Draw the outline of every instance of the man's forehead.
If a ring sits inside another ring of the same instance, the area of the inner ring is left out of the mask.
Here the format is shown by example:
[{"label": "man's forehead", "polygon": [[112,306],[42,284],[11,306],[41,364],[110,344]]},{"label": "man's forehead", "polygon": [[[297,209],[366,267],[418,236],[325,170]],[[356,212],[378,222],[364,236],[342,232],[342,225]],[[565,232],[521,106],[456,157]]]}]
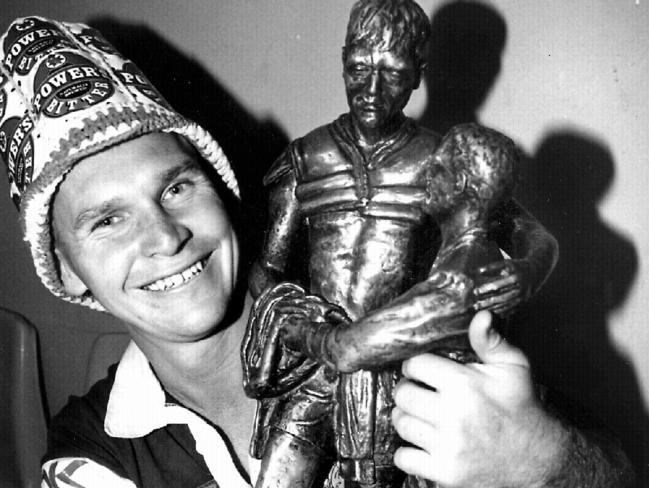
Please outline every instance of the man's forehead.
[{"label": "man's forehead", "polygon": [[[74,201],[91,190],[107,190],[106,185],[113,187],[127,187],[132,184],[145,183],[157,184],[161,181],[168,181],[184,171],[203,171],[198,155],[193,146],[180,136],[168,133],[156,133],[138,137],[81,159],[67,174],[59,187],[57,195],[63,194]],[[58,199],[55,195],[54,204]]]},{"label": "man's forehead", "polygon": [[136,170],[142,161],[161,161],[181,159],[198,159],[198,154],[193,145],[180,135],[172,132],[153,132],[136,137],[105,148],[92,154],[90,154],[79,160],[71,170],[71,172],[77,172],[79,168],[88,166],[95,162],[102,167],[110,167],[111,163],[127,160],[132,161],[132,168]]}]

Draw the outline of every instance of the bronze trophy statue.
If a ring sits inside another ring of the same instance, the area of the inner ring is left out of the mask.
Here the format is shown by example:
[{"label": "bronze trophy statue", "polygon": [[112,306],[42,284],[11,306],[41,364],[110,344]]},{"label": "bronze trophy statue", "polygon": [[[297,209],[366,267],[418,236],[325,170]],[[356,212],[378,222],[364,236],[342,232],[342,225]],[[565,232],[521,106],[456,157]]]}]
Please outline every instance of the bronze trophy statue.
[{"label": "bronze trophy statue", "polygon": [[[473,125],[458,127],[444,140],[407,118],[402,111],[421,78],[430,22],[419,6],[411,0],[360,0],[352,8],[343,55],[343,73],[350,112],[292,142],[268,173],[264,183],[270,187],[270,220],[262,253],[251,270],[250,287],[257,299],[242,348],[246,392],[260,400],[251,452],[263,461],[257,487],[315,486],[333,467],[346,487],[401,487],[405,475],[393,466],[393,453],[401,442],[391,424],[392,390],[399,378],[399,360],[430,349],[461,360],[471,360],[464,332],[473,311],[486,308],[504,314],[534,293],[547,278],[556,260],[556,243],[543,227],[510,197],[513,144],[501,134]],[[501,248],[511,259],[502,259]]]}]

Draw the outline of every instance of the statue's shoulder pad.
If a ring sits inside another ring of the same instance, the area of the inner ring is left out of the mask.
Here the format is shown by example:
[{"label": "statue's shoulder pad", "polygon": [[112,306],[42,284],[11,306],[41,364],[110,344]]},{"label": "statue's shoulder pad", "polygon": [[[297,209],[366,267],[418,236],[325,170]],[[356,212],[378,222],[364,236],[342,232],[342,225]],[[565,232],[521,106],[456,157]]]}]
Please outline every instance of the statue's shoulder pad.
[{"label": "statue's shoulder pad", "polygon": [[337,149],[337,146],[331,135],[327,125],[323,125],[311,131],[301,138],[301,151],[305,157],[316,156],[324,152],[329,152]]}]

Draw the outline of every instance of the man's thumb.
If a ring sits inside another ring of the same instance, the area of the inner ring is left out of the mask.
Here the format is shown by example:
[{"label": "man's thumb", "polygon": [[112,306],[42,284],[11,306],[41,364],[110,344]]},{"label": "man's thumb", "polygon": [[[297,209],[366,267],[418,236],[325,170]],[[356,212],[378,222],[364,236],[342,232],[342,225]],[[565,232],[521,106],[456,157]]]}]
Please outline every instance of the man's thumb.
[{"label": "man's thumb", "polygon": [[513,346],[506,341],[493,326],[491,313],[487,311],[480,311],[474,317],[471,322],[469,329],[469,339],[472,347],[481,360],[486,364],[514,364],[526,367],[529,367],[529,362],[521,350]]}]

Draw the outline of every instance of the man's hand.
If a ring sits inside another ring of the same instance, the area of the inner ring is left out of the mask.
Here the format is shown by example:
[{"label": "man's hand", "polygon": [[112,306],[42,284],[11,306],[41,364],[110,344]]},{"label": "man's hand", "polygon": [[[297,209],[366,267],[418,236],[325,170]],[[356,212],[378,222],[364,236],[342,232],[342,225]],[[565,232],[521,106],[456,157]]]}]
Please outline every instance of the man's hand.
[{"label": "man's hand", "polygon": [[475,311],[488,310],[502,316],[506,315],[522,302],[531,297],[534,285],[528,265],[523,260],[511,259],[506,259],[491,263],[478,269],[478,284],[474,290],[475,302],[474,307]]},{"label": "man's hand", "polygon": [[471,345],[484,364],[462,364],[430,354],[421,355],[403,362],[404,377],[395,390],[396,407],[393,412],[393,423],[399,435],[414,446],[400,448],[395,455],[395,464],[404,471],[437,482],[445,488],[460,487],[464,488],[531,487],[544,486],[544,480],[559,468],[568,434],[559,422],[542,409],[534,393],[528,361],[521,351],[507,343],[491,325],[491,315],[480,311],[473,320],[469,332]]}]

